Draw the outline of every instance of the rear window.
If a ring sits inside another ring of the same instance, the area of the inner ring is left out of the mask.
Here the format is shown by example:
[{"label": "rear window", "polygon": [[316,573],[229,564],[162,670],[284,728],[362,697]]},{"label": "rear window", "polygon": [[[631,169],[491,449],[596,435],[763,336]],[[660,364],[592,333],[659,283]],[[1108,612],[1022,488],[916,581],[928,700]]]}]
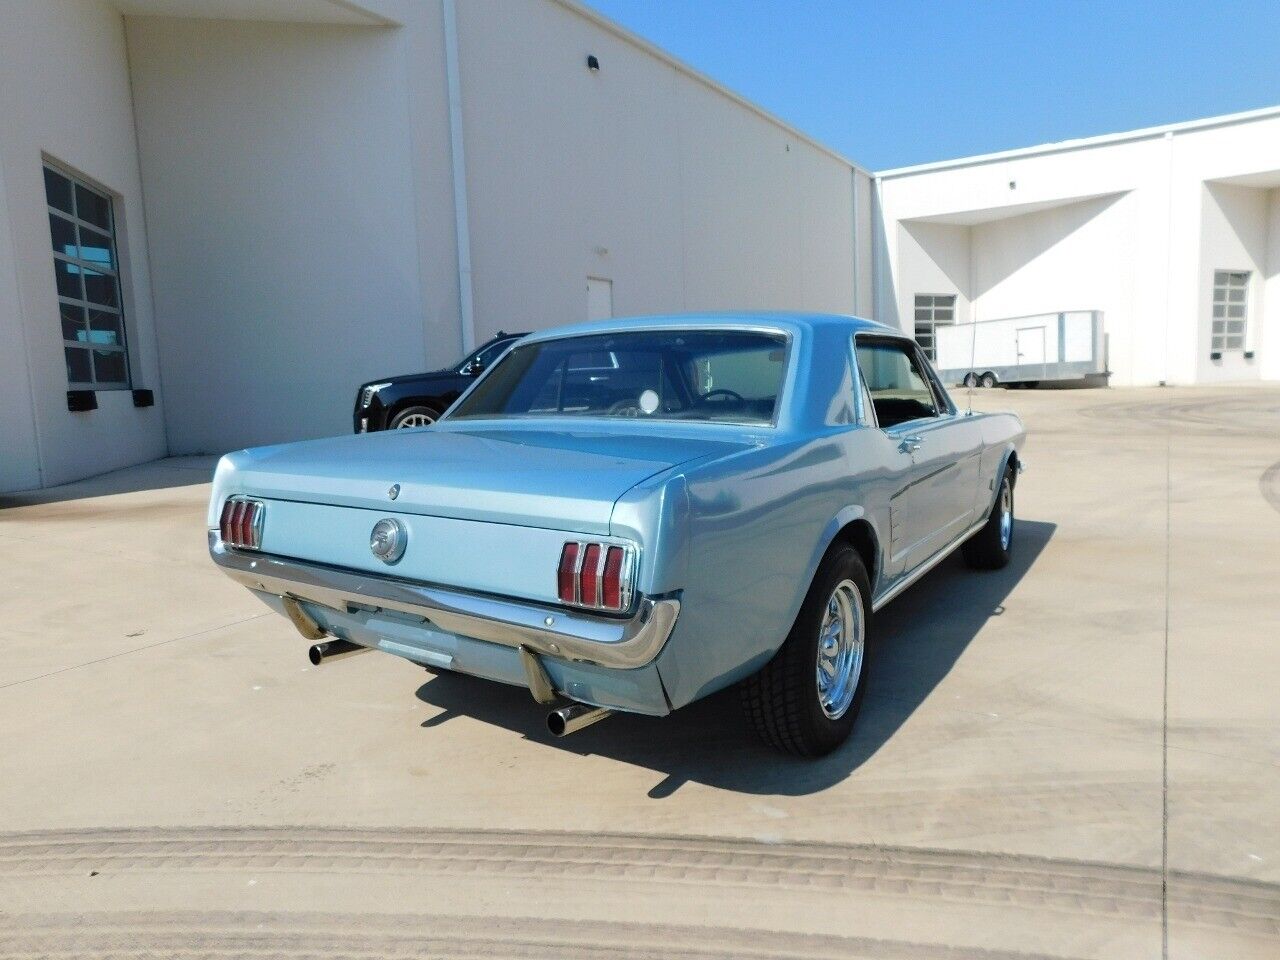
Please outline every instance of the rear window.
[{"label": "rear window", "polygon": [[639,331],[549,340],[516,346],[450,415],[450,419],[534,416],[602,416],[716,422],[771,423],[774,417],[786,364],[786,341],[783,335],[740,331]]}]

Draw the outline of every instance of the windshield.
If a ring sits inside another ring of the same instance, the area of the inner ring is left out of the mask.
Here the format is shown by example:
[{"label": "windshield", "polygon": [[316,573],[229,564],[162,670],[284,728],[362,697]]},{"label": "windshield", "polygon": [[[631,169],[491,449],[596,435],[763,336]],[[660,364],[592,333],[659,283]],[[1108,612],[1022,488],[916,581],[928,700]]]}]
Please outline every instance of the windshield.
[{"label": "windshield", "polygon": [[614,333],[551,340],[516,346],[455,410],[449,418],[544,416],[605,416],[713,422],[771,423],[774,417],[786,363],[786,339],[780,334],[739,331],[700,331],[676,330]]},{"label": "windshield", "polygon": [[460,371],[474,364],[485,367],[493,363],[512,341],[512,337],[500,337],[483,344],[456,366]]}]

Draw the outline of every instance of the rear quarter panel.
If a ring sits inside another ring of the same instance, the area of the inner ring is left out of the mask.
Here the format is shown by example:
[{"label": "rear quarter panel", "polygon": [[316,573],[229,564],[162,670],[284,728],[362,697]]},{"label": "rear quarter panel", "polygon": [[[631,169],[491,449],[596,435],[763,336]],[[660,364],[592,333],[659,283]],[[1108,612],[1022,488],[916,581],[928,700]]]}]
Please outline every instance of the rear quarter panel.
[{"label": "rear quarter panel", "polygon": [[1020,454],[1025,440],[1025,430],[1020,419],[1013,413],[988,413],[977,415],[981,425],[983,446],[981,466],[982,482],[979,487],[979,508],[984,514],[994,501],[997,484],[996,480],[1000,477],[1011,455]]},{"label": "rear quarter panel", "polygon": [[[682,589],[682,609],[675,633],[659,659],[658,667],[673,707],[680,707],[754,672],[774,654],[790,630],[822,556],[844,522],[886,510],[888,488],[877,469],[855,475],[849,458],[850,438],[866,430],[844,428],[813,438],[758,447],[690,469],[678,480],[685,503],[667,515],[669,534],[654,564],[662,574],[649,585]],[[615,535],[628,535],[624,529],[613,529]]]}]

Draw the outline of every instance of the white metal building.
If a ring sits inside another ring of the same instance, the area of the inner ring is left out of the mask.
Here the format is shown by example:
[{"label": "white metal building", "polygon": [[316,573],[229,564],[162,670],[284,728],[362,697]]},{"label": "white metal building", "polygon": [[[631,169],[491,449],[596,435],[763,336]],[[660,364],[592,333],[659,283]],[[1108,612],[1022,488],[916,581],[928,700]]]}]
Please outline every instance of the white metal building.
[{"label": "white metal building", "polygon": [[935,325],[1078,311],[1102,311],[1113,385],[1280,379],[1280,107],[1241,114],[887,171],[877,176],[876,300],[879,319],[914,331],[926,344]]},{"label": "white metal building", "polygon": [[778,307],[871,314],[871,179],[846,160],[571,0],[0,0],[0,492],[51,485],[169,454],[207,452],[346,431],[355,385],[379,376],[441,366],[500,329],[536,329],[598,314]]},{"label": "white metal building", "polygon": [[1040,313],[1102,311],[1114,384],[1280,378],[1280,109],[883,172],[878,178],[571,0],[0,0],[0,492],[52,485],[170,454],[199,453],[346,431],[354,387],[369,378],[445,365],[500,329],[535,329],[602,315],[719,309],[806,309],[859,313],[914,330],[927,345],[934,325]]}]

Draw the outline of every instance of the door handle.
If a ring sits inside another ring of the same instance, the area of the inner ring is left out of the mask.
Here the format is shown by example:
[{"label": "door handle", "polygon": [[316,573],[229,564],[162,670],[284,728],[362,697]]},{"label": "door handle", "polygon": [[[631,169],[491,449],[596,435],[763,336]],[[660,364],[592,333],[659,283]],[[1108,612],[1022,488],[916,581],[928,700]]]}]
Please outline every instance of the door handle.
[{"label": "door handle", "polygon": [[923,437],[917,436],[907,436],[901,439],[899,447],[900,451],[905,452],[914,452],[919,450],[923,441]]}]

